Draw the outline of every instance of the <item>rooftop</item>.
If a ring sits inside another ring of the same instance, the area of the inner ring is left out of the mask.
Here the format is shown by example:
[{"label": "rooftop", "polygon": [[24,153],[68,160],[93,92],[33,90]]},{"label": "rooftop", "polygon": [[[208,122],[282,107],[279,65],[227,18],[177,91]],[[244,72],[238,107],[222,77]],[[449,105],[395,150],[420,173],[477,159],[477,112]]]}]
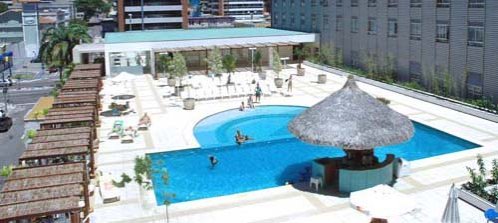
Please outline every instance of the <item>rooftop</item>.
[{"label": "rooftop", "polygon": [[259,37],[278,36],[301,35],[307,35],[308,33],[275,29],[269,28],[220,28],[216,29],[183,29],[161,30],[137,31],[107,33],[105,39],[105,43],[119,43],[142,42],[176,41],[184,40],[215,39],[236,38]]}]

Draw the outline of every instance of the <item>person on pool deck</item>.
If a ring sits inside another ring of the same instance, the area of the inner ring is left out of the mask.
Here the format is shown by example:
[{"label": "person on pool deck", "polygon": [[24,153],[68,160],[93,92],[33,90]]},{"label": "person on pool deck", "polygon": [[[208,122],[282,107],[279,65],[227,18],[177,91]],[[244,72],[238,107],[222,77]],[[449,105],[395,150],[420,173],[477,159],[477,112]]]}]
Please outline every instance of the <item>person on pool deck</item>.
[{"label": "person on pool deck", "polygon": [[247,100],[247,104],[248,108],[254,109],[255,108],[254,103],[252,96],[252,94],[250,94]]},{"label": "person on pool deck", "polygon": [[244,111],[245,109],[245,105],[243,101],[242,101],[240,106],[239,107],[239,111]]},{"label": "person on pool deck", "polygon": [[259,83],[258,81],[255,91],[255,100],[258,104],[260,102],[262,91],[260,87]]},{"label": "person on pool deck", "polygon": [[217,165],[218,161],[215,156],[211,155],[209,155],[209,159],[211,164],[211,169],[212,169]]}]

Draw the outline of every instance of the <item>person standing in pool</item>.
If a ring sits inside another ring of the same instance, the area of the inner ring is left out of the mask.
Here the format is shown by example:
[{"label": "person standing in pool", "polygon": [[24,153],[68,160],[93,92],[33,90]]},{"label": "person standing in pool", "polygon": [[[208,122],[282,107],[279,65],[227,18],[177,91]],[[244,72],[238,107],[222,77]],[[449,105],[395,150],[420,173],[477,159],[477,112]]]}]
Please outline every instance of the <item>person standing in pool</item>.
[{"label": "person standing in pool", "polygon": [[260,102],[262,91],[260,87],[260,86],[258,81],[255,91],[255,101],[256,103],[260,103]]},{"label": "person standing in pool", "polygon": [[212,169],[218,164],[218,161],[215,156],[211,155],[210,154],[209,158],[211,166],[211,170]]}]

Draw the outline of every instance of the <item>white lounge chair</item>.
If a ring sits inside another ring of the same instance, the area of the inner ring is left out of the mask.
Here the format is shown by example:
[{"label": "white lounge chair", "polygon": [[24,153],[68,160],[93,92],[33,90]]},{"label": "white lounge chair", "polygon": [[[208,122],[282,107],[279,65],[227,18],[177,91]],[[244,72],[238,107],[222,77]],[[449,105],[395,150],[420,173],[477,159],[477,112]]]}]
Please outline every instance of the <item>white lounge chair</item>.
[{"label": "white lounge chair", "polygon": [[104,204],[105,203],[109,203],[116,202],[120,200],[120,194],[118,189],[114,186],[112,182],[112,178],[110,174],[104,174],[100,173],[99,182],[100,195],[101,195]]}]

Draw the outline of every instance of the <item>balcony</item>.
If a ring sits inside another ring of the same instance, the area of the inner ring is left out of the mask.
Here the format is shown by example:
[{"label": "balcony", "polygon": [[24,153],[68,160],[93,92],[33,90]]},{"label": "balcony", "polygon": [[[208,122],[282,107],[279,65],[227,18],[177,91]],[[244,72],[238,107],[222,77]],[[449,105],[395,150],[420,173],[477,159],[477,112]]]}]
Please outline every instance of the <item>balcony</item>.
[{"label": "balcony", "polygon": [[[180,5],[174,5],[170,6],[144,6],[143,9],[145,11],[180,11],[182,10],[182,6]],[[142,7],[140,6],[126,6],[125,8],[125,12],[140,12],[142,9]]]}]

